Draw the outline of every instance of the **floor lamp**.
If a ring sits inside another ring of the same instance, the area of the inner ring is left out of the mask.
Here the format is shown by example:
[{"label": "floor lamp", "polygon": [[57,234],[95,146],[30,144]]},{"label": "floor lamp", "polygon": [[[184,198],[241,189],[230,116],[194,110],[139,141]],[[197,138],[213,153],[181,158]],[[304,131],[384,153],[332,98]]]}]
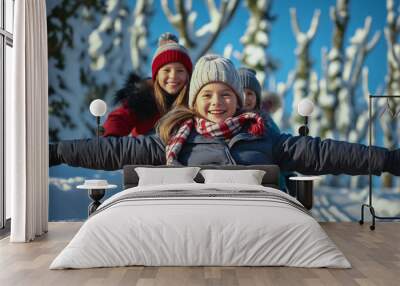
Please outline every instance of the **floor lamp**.
[{"label": "floor lamp", "polygon": [[[303,204],[309,211],[313,207],[313,181],[320,177],[314,176],[299,176],[295,176],[289,177],[289,180],[295,182],[295,195]],[[300,136],[307,136],[309,133],[308,122],[308,118],[312,113],[314,109],[314,103],[309,99],[305,98],[300,101],[297,107],[298,114],[304,118],[304,122],[298,130]]]},{"label": "floor lamp", "polygon": [[[88,208],[88,215],[90,216],[97,209],[100,204],[100,200],[104,197],[106,188],[110,187],[106,180],[87,180],[83,186],[77,186],[81,188],[88,189],[88,194],[92,201]],[[97,147],[99,151],[100,145],[99,139],[100,135],[100,118],[106,114],[107,108],[107,104],[103,100],[99,99],[94,99],[90,104],[89,109],[92,115],[96,117],[96,125]],[[86,186],[87,182],[91,182],[99,185],[90,186]],[[111,185],[112,188],[117,186]]]},{"label": "floor lamp", "polygon": [[303,98],[299,103],[297,107],[298,114],[303,117],[304,117],[304,124],[298,129],[299,135],[303,136],[307,136],[309,133],[308,122],[308,118],[312,113],[314,109],[314,104],[310,99],[306,98]]}]

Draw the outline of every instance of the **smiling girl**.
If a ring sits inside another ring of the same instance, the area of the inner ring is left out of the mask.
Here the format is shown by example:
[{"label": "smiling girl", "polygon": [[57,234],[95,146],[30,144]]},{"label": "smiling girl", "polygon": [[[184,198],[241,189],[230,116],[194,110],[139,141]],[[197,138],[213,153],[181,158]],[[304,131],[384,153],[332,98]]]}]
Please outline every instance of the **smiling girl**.
[{"label": "smiling girl", "polygon": [[136,136],[147,133],[153,129],[157,121],[167,112],[175,106],[187,104],[188,89],[190,77],[192,70],[192,63],[187,51],[184,47],[178,44],[178,39],[173,35],[169,33],[164,33],[159,40],[159,46],[154,55],[152,61],[152,80],[144,80],[134,74],[130,75],[126,83],[125,87],[118,91],[116,95],[116,101],[122,105],[109,114],[103,126],[105,131],[104,136],[124,136],[129,135]]}]

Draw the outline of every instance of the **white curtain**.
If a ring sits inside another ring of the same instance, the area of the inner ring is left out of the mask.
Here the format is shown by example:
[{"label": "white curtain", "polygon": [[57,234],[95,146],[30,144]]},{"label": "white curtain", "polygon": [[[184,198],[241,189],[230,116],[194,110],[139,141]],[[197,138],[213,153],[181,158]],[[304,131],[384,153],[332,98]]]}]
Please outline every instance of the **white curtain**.
[{"label": "white curtain", "polygon": [[48,228],[48,71],[46,5],[45,0],[19,0],[15,2],[14,30],[14,46],[13,50],[14,62],[12,95],[6,97],[6,158],[6,187],[11,189],[11,231],[10,242],[28,242],[43,234]]}]

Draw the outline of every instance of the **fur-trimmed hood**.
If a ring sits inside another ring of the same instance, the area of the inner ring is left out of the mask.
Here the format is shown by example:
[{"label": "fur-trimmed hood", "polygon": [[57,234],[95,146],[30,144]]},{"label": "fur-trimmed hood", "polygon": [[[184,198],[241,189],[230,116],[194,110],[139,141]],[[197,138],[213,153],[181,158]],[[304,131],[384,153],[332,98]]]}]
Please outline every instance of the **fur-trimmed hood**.
[{"label": "fur-trimmed hood", "polygon": [[157,115],[158,111],[154,95],[153,81],[149,78],[145,79],[142,78],[138,75],[133,72],[129,74],[129,75],[124,85],[121,89],[116,92],[114,99],[114,104],[121,104],[127,106],[130,110],[134,112],[138,119],[145,120],[153,117]]}]

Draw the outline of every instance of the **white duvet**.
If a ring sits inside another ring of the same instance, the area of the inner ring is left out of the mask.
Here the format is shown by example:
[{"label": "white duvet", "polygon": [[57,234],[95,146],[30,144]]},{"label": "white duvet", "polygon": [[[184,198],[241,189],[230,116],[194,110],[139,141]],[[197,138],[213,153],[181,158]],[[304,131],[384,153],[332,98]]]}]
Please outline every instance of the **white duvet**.
[{"label": "white duvet", "polygon": [[[293,198],[278,190],[253,185],[211,184],[192,184],[137,187],[125,190],[106,200],[100,207],[98,212],[87,220],[72,240],[50,265],[50,269],[103,267],[135,265],[156,266],[205,266],[209,265],[220,266],[281,266],[351,268],[350,264],[323,230],[316,220],[294,204],[300,204]],[[240,196],[214,197],[204,196],[200,197],[182,196],[151,198],[120,199],[131,195],[144,194],[156,191],[163,192],[176,190],[204,193],[232,191],[240,193],[249,191],[250,197]],[[264,192],[271,198],[253,197],[250,190]]]}]

